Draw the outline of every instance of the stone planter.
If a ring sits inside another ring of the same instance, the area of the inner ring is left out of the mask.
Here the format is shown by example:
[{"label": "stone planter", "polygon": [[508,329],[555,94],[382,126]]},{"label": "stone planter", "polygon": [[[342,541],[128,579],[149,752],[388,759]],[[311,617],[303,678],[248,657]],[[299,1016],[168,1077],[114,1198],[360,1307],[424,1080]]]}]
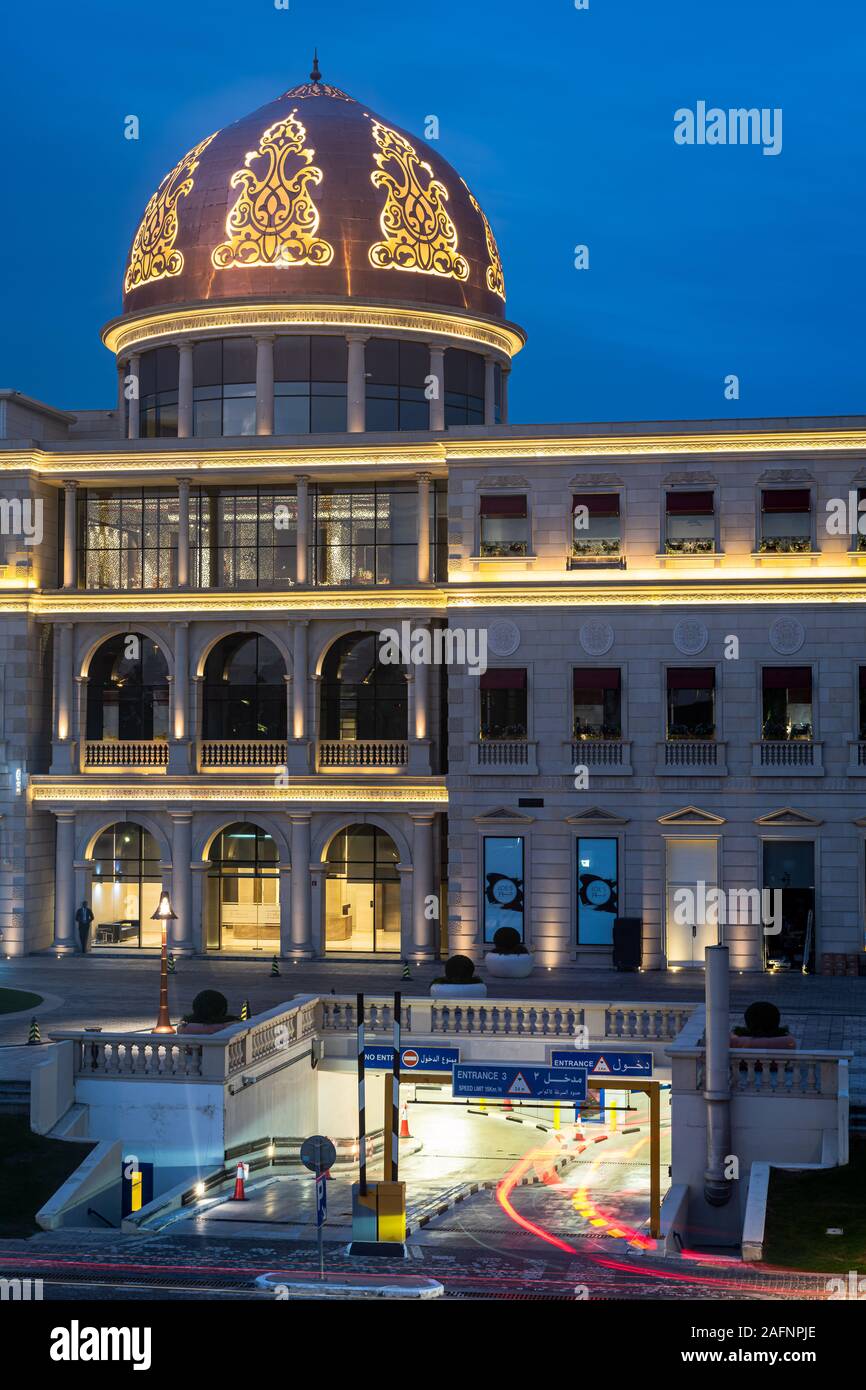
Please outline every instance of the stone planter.
[{"label": "stone planter", "polygon": [[523,979],[528,977],[532,972],[534,965],[534,956],[528,952],[524,954],[501,954],[494,951],[484,956],[483,967],[492,977],[506,979]]},{"label": "stone planter", "polygon": [[482,999],[487,997],[487,986],[482,982],[466,984],[433,983],[430,987],[430,996],[433,998],[458,1001],[464,999]]},{"label": "stone planter", "polygon": [[791,1035],[785,1035],[780,1037],[760,1038],[747,1037],[730,1034],[730,1048],[737,1048],[763,1051],[772,1050],[795,1050],[798,1045],[796,1038]]}]

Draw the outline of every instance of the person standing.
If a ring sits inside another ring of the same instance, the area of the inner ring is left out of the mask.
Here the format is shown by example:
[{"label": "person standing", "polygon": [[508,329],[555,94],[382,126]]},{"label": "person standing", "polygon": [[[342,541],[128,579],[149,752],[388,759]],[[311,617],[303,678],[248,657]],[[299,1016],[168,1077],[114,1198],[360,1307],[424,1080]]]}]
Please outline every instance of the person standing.
[{"label": "person standing", "polygon": [[81,945],[82,954],[87,953],[89,932],[94,916],[85,897],[82,902],[75,915],[75,921],[78,926]]}]

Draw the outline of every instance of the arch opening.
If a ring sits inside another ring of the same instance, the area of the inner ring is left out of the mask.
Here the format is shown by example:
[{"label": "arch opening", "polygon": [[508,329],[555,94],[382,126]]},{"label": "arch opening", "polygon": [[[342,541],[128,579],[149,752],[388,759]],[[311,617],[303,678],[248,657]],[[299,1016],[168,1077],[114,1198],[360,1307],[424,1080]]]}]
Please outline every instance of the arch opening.
[{"label": "arch opening", "polygon": [[236,822],[226,827],[215,836],[210,849],[205,916],[205,948],[211,951],[244,953],[255,952],[280,954],[279,855],[275,839],[267,832],[251,822]]},{"label": "arch opening", "polygon": [[398,868],[399,854],[392,837],[376,825],[354,824],[339,831],[331,841],[324,860],[325,880],[325,950],[329,953],[354,953],[397,954],[401,946],[401,886]]}]

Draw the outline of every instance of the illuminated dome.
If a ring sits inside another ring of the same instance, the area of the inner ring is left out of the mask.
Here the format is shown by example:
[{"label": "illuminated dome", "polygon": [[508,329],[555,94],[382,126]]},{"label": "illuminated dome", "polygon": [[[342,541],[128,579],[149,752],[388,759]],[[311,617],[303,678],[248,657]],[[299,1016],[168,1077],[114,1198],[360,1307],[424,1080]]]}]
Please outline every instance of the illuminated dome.
[{"label": "illuminated dome", "polygon": [[397,128],[322,79],[316,63],[310,79],[228,127],[204,138],[179,160],[150,199],[134,239],[124,272],[123,312],[125,318],[186,306],[263,301],[274,303],[402,305],[497,320],[504,318],[504,282],[499,254],[488,221],[466,184],[446,161],[420,139]]}]

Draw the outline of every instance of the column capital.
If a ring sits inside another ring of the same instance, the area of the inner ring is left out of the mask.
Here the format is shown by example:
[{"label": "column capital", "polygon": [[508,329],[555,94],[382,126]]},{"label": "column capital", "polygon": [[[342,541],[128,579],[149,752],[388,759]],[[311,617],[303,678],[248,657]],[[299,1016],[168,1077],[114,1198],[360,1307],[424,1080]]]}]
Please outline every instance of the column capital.
[{"label": "column capital", "polygon": [[63,479],[63,487],[68,491],[74,491],[79,487],[79,483],[77,479]]},{"label": "column capital", "polygon": [[178,810],[172,809],[168,809],[168,814],[172,823],[191,823],[195,812],[191,809],[182,809]]},{"label": "column capital", "polygon": [[304,473],[295,473],[295,479],[296,483],[301,483],[308,484],[312,476]]},{"label": "column capital", "polygon": [[251,335],[256,342],[274,343],[277,336],[275,332],[267,330],[255,331]]},{"label": "column capital", "polygon": [[365,343],[370,340],[371,334],[367,333],[350,332],[345,334],[345,338],[347,342]]},{"label": "column capital", "polygon": [[432,481],[433,475],[430,471],[419,471],[416,475],[416,479],[419,483]]}]

